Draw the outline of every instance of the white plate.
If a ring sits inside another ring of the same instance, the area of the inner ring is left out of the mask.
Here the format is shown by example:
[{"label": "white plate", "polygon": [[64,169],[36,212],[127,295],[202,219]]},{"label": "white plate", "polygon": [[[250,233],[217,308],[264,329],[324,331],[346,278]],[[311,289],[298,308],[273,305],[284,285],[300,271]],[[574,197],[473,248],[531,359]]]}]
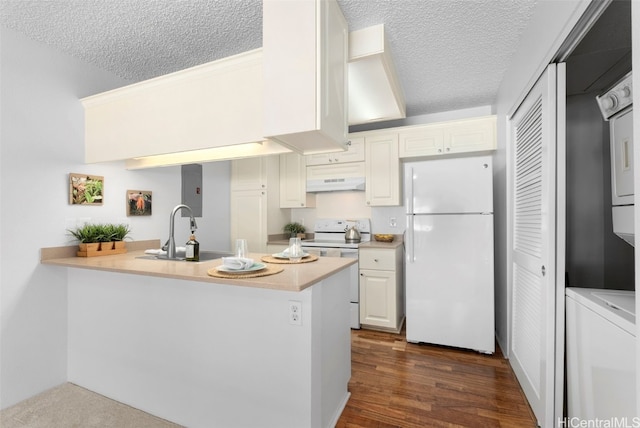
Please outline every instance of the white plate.
[{"label": "white plate", "polygon": [[244,273],[258,271],[263,269],[266,268],[266,264],[262,263],[254,263],[252,266],[246,269],[234,269],[227,267],[223,265],[216,267],[216,270],[221,271],[227,273]]},{"label": "white plate", "polygon": [[[276,253],[274,254],[271,255],[275,258],[282,259],[290,259],[290,256],[284,253]],[[309,253],[303,252],[302,258],[309,256]]]}]

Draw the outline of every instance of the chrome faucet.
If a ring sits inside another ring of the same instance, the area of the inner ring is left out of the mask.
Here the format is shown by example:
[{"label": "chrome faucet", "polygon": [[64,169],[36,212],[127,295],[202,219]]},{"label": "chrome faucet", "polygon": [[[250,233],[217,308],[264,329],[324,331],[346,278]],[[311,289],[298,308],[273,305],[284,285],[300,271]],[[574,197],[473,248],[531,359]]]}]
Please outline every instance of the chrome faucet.
[{"label": "chrome faucet", "polygon": [[174,230],[175,214],[181,209],[185,209],[189,211],[190,215],[190,228],[192,232],[197,229],[197,225],[191,209],[188,205],[181,204],[174,207],[170,215],[169,238],[163,249],[166,249],[168,259],[176,259],[176,250],[174,234]]}]

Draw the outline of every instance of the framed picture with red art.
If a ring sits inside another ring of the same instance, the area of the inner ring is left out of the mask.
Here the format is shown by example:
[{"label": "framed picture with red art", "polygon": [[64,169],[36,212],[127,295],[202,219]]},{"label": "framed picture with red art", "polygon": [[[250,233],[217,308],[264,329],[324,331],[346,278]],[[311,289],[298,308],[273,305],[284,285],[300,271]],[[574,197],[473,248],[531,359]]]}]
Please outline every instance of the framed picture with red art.
[{"label": "framed picture with red art", "polygon": [[127,190],[126,199],[127,197],[127,216],[148,216],[152,215],[152,192],[144,190]]}]

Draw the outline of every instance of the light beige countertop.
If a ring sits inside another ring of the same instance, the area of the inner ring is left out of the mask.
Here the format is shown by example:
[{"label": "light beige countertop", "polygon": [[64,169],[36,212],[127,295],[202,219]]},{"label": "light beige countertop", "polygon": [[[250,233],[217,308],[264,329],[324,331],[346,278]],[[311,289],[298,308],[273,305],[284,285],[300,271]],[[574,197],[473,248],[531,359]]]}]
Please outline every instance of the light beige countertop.
[{"label": "light beige countertop", "polygon": [[372,234],[371,241],[364,243],[359,246],[359,249],[372,248],[394,249],[398,247],[403,245],[403,235],[394,235],[394,240],[391,242],[383,242],[375,241]]},{"label": "light beige countertop", "polygon": [[[280,264],[274,265],[283,267],[284,271],[273,275],[243,279],[228,279],[209,276],[206,271],[222,264],[222,259],[198,262],[191,262],[167,260],[153,260],[136,258],[146,255],[143,250],[160,248],[159,240],[127,242],[128,253],[94,257],[75,257],[76,246],[68,247],[42,248],[41,253],[41,263],[48,265],[123,273],[204,282],[224,284],[289,291],[301,291],[345,268],[356,263],[357,259],[328,257],[321,257],[316,261],[307,263],[291,264]],[[250,257],[257,261],[267,254],[251,253]]]},{"label": "light beige countertop", "polygon": [[[361,243],[358,248],[360,249],[367,248],[388,248],[392,249],[403,245],[403,235],[395,235],[394,241],[390,243],[384,242],[379,242],[372,239],[368,242]],[[272,245],[288,245],[288,239],[270,239],[267,244]],[[302,241],[303,246],[305,241]],[[306,239],[311,239],[310,237]]]}]

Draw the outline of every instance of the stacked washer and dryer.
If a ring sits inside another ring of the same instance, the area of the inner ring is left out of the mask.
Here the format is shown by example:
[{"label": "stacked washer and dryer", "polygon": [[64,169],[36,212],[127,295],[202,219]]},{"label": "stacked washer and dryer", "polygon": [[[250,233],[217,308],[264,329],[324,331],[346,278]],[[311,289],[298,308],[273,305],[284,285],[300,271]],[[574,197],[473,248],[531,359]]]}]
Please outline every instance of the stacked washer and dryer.
[{"label": "stacked washer and dryer", "polygon": [[[566,288],[567,413],[569,418],[578,418],[584,421],[603,420],[633,422],[632,418],[638,415],[636,408],[636,338],[635,315],[635,291],[577,288]],[[634,172],[632,126],[632,96],[631,73],[629,73],[604,94],[597,97],[598,104],[605,120],[610,122],[611,170],[612,180],[612,216],[614,233],[634,247]]]}]

